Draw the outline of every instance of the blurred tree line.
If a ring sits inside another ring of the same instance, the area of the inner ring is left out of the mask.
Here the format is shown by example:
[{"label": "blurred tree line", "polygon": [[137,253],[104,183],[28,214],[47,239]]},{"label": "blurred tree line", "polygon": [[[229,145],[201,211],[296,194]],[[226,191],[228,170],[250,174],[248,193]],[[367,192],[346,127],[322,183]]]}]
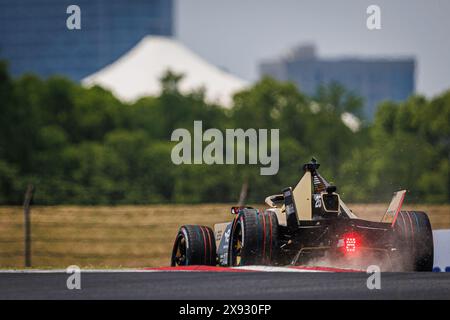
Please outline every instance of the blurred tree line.
[{"label": "blurred tree line", "polygon": [[[36,189],[35,204],[136,204],[161,203],[237,202],[243,181],[249,181],[248,202],[261,203],[267,195],[277,193],[284,187],[295,185],[302,173],[301,166],[315,156],[321,164],[321,173],[338,186],[338,190],[346,201],[370,202],[387,201],[395,190],[405,188],[409,190],[408,201],[442,203],[450,203],[450,90],[430,100],[420,96],[414,96],[402,103],[386,102],[380,106],[373,123],[363,122],[359,130],[353,131],[340,120],[343,113],[361,115],[362,100],[335,83],[319,89],[315,97],[306,96],[290,83],[278,82],[270,78],[264,78],[249,88],[235,95],[233,108],[227,109],[205,102],[202,89],[183,95],[177,89],[181,76],[169,72],[162,78],[163,90],[159,96],[143,98],[132,104],[121,103],[110,92],[99,87],[85,88],[64,78],[54,77],[44,80],[30,74],[14,80],[9,75],[5,63],[0,63],[0,204],[21,204],[27,183],[33,183]],[[170,157],[172,148],[176,143],[170,141],[172,131],[177,128],[186,128],[192,131],[194,120],[203,120],[203,129],[217,128],[223,131],[227,128],[280,128],[280,170],[276,176],[260,176],[259,165],[173,165]]]}]

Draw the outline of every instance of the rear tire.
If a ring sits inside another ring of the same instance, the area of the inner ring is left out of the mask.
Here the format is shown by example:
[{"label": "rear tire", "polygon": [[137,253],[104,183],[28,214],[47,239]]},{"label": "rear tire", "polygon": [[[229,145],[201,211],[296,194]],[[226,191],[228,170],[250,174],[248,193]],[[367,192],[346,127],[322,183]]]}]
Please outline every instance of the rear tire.
[{"label": "rear tire", "polygon": [[216,266],[216,247],[214,233],[211,228],[205,226],[193,225],[183,225],[180,229],[175,240],[172,252],[171,262],[171,266],[207,265],[212,266]]},{"label": "rear tire", "polygon": [[250,209],[246,208],[241,211],[234,221],[230,238],[229,253],[229,266],[260,265],[272,265],[276,260],[278,252],[278,222],[276,214],[270,211],[260,212],[255,209]]},{"label": "rear tire", "polygon": [[431,225],[428,217],[426,213],[417,211],[400,211],[394,226],[397,237],[399,253],[400,254],[404,271],[432,271],[433,267],[434,253],[433,237]]}]

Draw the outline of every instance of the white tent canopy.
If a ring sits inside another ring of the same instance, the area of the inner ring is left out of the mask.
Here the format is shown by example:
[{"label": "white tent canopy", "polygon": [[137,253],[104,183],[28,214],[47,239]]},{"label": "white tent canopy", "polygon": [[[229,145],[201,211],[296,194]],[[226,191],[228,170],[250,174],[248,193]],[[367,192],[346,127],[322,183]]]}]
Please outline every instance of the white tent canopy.
[{"label": "white tent canopy", "polygon": [[228,108],[232,103],[232,94],[246,87],[248,83],[208,63],[175,40],[169,38],[153,36],[146,36],[133,48],[115,62],[82,80],[82,84],[88,86],[98,85],[112,91],[115,96],[124,101],[132,102],[141,97],[158,95],[161,91],[160,78],[169,70],[178,74],[183,74],[184,78],[180,82],[179,87],[180,91],[186,93],[202,87],[205,89],[205,97],[208,102],[217,103]]}]

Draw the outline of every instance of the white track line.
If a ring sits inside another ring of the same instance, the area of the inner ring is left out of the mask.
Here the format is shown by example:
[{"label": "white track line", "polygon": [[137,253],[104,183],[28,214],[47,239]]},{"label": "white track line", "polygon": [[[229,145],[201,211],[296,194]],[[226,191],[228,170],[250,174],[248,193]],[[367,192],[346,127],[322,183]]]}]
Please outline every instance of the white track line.
[{"label": "white track line", "polygon": [[283,267],[265,266],[243,266],[241,267],[233,267],[233,269],[237,269],[253,271],[270,272],[327,272],[325,271],[320,270],[300,269],[301,268],[296,269],[287,267]]},{"label": "white track line", "polygon": [[[163,269],[160,270],[156,269],[81,269],[80,272],[85,273],[129,273],[162,272],[216,272],[214,271],[192,270],[177,270],[175,269],[171,270]],[[284,267],[264,266],[244,266],[240,267],[231,267],[230,269],[246,270],[250,271],[265,272],[327,272],[329,271],[315,270],[305,269]],[[45,269],[6,269],[4,270],[0,270],[0,274],[11,274],[15,273],[22,274],[48,274],[63,273],[67,273],[67,269],[51,269],[53,270]]]},{"label": "white track line", "polygon": [[[85,273],[129,273],[150,272],[159,272],[159,270],[132,269],[80,269],[80,272]],[[45,274],[48,273],[67,273],[67,269],[54,269],[50,270],[42,269],[32,269],[28,270],[24,269],[8,269],[6,270],[0,270],[0,274],[5,273],[24,273],[22,274],[35,273]],[[72,273],[74,272],[69,272]]]}]

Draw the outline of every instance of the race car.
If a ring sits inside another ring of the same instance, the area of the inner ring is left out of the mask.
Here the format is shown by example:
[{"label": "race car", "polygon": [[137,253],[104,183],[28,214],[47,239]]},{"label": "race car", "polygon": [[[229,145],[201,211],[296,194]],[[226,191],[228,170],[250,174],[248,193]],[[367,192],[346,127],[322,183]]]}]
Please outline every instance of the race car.
[{"label": "race car", "polygon": [[314,158],[303,166],[304,175],[295,187],[284,188],[281,193],[267,197],[265,201],[267,208],[260,210],[250,207],[231,207],[231,213],[234,217],[231,222],[214,224],[214,232],[210,227],[198,225],[185,225],[180,228],[173,247],[171,262],[171,266],[204,265],[214,266],[283,265],[316,265],[345,268],[356,268],[361,270],[375,264],[383,271],[432,271],[434,250],[432,228],[427,214],[419,211],[400,211],[406,192],[404,189],[395,193],[389,206],[379,222],[370,221],[361,219],[347,207],[337,192],[337,188],[326,181],[318,172],[319,164]]}]

